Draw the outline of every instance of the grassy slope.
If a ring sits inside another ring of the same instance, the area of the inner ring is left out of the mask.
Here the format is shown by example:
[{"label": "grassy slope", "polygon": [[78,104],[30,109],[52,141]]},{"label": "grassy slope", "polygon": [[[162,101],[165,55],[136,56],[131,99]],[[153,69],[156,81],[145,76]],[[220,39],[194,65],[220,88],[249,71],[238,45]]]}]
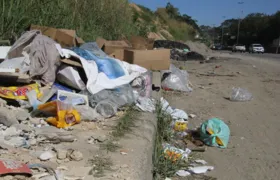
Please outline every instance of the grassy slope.
[{"label": "grassy slope", "polygon": [[181,22],[171,18],[169,16],[167,13],[165,8],[160,8],[155,12],[153,12],[149,9],[143,6],[134,4],[130,6],[133,8],[134,17],[134,21],[139,23],[146,27],[147,27],[146,31],[151,32],[155,32],[167,39],[176,40],[182,40],[184,41],[193,39],[196,33],[196,30],[190,25],[184,22]]}]

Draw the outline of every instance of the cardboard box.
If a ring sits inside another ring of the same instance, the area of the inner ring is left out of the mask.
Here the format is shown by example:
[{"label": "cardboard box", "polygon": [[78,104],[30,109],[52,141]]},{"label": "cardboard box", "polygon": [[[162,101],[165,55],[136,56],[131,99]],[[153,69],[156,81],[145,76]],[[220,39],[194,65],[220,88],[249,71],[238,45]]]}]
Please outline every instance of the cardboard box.
[{"label": "cardboard box", "polygon": [[131,64],[136,64],[150,70],[168,70],[170,66],[170,50],[168,49],[159,49],[157,50],[124,50],[124,61],[125,61]]},{"label": "cardboard box", "polygon": [[112,57],[122,60],[124,59],[124,49],[130,49],[131,47],[127,42],[122,40],[123,41],[108,41],[102,38],[97,38],[96,42],[100,49],[102,49],[104,52]]},{"label": "cardboard box", "polygon": [[133,48],[133,49],[140,50],[151,50],[153,49],[154,41],[153,39],[147,39],[143,37],[139,36],[133,36],[130,38],[130,42]]},{"label": "cardboard box", "polygon": [[63,47],[73,47],[78,46],[84,43],[84,42],[81,38],[77,37],[76,32],[75,30],[63,29],[58,29],[50,27],[41,26],[35,25],[31,25],[30,28],[30,30],[40,30],[42,33],[43,34],[51,38],[57,42]]}]

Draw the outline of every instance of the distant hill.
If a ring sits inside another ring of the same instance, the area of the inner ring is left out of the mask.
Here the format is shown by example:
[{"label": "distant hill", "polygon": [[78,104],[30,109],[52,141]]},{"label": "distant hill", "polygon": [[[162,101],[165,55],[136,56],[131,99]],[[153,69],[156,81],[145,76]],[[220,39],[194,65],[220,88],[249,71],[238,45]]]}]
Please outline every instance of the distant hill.
[{"label": "distant hill", "polygon": [[188,17],[187,21],[192,18],[186,15],[181,16],[177,8],[176,8],[170,4],[172,8],[176,10],[172,12],[168,8],[168,4],[166,8],[159,8],[154,12],[148,8],[141,5],[138,5],[131,2],[130,6],[133,12],[133,20],[136,25],[141,30],[141,28],[143,32],[142,36],[146,34],[149,38],[157,39],[180,40],[184,41],[189,40],[193,40],[198,33],[199,35],[199,30],[198,26],[194,27],[191,23],[188,23],[184,17]]}]

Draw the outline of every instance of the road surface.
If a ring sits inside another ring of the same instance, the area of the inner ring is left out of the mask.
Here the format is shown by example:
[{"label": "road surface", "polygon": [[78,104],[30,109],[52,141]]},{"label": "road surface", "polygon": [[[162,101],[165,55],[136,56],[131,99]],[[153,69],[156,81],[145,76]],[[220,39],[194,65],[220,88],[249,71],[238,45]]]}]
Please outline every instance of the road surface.
[{"label": "road surface", "polygon": [[240,53],[238,52],[234,53],[230,51],[224,51],[229,53],[231,53],[229,54],[236,55],[234,54],[238,55],[250,57],[254,57],[259,58],[271,60],[279,60],[280,62],[280,54],[274,54],[270,53],[258,54],[256,53],[252,54],[247,52],[245,53]]}]

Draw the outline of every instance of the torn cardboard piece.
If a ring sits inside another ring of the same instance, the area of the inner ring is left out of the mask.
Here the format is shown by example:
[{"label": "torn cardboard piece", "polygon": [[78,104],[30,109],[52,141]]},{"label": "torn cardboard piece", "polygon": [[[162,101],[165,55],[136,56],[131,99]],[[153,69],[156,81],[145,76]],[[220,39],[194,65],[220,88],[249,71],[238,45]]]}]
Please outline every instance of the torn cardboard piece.
[{"label": "torn cardboard piece", "polygon": [[42,34],[47,36],[51,38],[57,42],[63,47],[73,47],[78,46],[84,43],[84,42],[81,38],[77,37],[76,31],[75,30],[63,29],[58,29],[50,27],[35,25],[31,25],[30,28],[30,30],[39,30],[43,33]]},{"label": "torn cardboard piece", "polygon": [[131,64],[136,64],[145,68],[149,70],[168,70],[170,67],[170,50],[168,49],[161,49],[157,50],[124,50],[124,61],[125,61]]}]

